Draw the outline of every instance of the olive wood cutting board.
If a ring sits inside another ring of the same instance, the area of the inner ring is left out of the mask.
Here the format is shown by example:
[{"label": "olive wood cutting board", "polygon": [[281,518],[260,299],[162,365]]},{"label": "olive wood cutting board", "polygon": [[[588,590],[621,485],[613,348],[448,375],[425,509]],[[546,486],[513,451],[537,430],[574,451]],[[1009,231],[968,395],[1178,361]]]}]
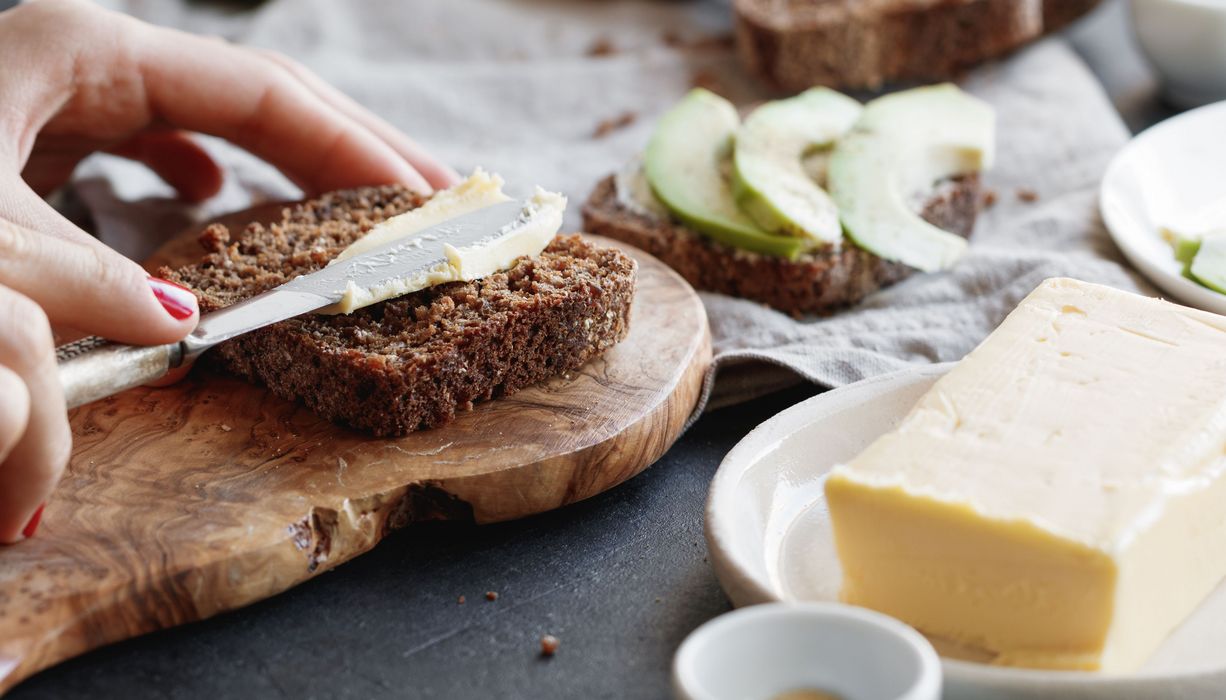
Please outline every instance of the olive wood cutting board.
[{"label": "olive wood cutting board", "polygon": [[[602,238],[601,243],[620,246],[636,258],[640,266],[628,338],[578,371],[476,406],[446,426],[392,439],[378,439],[323,421],[307,409],[233,377],[198,370],[171,388],[138,388],[71,412],[74,445],[70,465],[47,507],[37,537],[0,550],[0,693],[41,669],[104,644],[207,617],[274,595],[370,549],[391,530],[419,521],[449,520],[491,523],[539,513],[598,494],[630,478],[659,458],[678,436],[696,404],[712,351],[703,305],[686,281],[648,254]],[[170,242],[148,265],[188,263],[201,255],[192,235]],[[223,219],[240,225],[280,209],[265,207]]]}]

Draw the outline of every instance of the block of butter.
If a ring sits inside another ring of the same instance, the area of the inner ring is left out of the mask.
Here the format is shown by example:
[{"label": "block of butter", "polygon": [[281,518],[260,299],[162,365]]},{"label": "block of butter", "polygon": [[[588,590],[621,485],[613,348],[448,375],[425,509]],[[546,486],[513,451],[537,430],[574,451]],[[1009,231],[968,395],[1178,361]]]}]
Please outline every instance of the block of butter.
[{"label": "block of butter", "polygon": [[886,612],[932,634],[992,652],[1000,665],[1123,672],[1136,669],[1226,575],[1226,318],[1101,286],[1065,279],[1045,281],[979,346],[927,392],[898,426],[830,474],[825,487],[844,576],[841,594],[845,601]]}]

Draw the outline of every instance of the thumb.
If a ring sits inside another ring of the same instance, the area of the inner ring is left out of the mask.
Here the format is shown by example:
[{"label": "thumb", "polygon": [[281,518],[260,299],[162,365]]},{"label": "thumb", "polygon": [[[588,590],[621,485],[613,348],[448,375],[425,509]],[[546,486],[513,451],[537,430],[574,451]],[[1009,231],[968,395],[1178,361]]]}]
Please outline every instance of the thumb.
[{"label": "thumb", "polygon": [[[144,345],[161,344],[179,340],[193,329],[198,319],[197,300],[192,292],[167,281],[149,277],[139,266],[93,239],[70,240],[0,219],[0,282],[32,299],[41,306],[53,324],[68,326],[121,342]],[[72,227],[66,220],[61,219],[62,225]]]}]

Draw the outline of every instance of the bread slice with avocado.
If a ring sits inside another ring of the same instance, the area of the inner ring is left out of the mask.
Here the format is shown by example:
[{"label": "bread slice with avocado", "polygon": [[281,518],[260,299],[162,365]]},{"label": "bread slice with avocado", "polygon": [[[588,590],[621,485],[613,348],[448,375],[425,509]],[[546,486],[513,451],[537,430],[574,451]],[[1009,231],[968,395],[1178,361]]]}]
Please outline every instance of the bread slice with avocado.
[{"label": "bread slice with avocado", "polygon": [[[627,205],[618,192],[617,176],[609,176],[598,183],[583,207],[584,231],[624,241],[648,252],[672,267],[696,288],[754,300],[794,316],[829,314],[858,302],[871,293],[909,277],[916,270],[904,264],[892,262],[854,246],[813,250],[791,259],[738,249],[715,241],[672,219]],[[950,179],[937,186],[919,210],[924,221],[964,237],[970,235],[979,209],[980,195],[979,179],[975,174]]]},{"label": "bread slice with avocado", "polygon": [[824,88],[760,107],[741,124],[735,109],[723,99],[701,90],[693,91],[660,120],[641,164],[635,162],[599,183],[582,209],[586,230],[629,242],[658,256],[698,288],[751,299],[795,315],[829,314],[917,271],[937,271],[953,265],[964,250],[980,206],[978,172],[991,164],[994,121],[990,107],[949,84],[886,95],[863,106]]}]

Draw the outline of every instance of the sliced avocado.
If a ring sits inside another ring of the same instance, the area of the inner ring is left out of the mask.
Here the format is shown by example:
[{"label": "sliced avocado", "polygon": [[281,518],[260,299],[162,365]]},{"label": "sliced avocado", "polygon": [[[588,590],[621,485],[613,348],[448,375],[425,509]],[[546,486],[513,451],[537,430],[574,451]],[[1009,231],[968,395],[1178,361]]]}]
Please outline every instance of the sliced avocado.
[{"label": "sliced avocado", "polygon": [[1202,240],[1198,238],[1194,238],[1177,236],[1172,243],[1174,254],[1177,260],[1185,265],[1190,264],[1195,257],[1201,246]]},{"label": "sliced avocado", "polygon": [[1201,242],[1198,249],[1195,253],[1187,270],[1193,280],[1208,288],[1220,293],[1226,294],[1226,234],[1206,236]]},{"label": "sliced avocado", "polygon": [[647,180],[656,196],[678,220],[715,240],[738,248],[792,259],[812,244],[803,239],[772,234],[763,230],[739,210],[723,174],[723,165],[729,154],[732,138],[739,125],[739,118],[735,109],[728,101],[704,89],[694,89],[660,119],[645,152],[644,167]]},{"label": "sliced avocado", "polygon": [[1183,236],[1163,227],[1161,231],[1163,237],[1171,246],[1176,260],[1182,264],[1181,271],[1182,276],[1194,282],[1201,283],[1192,272],[1192,264],[1202,244],[1203,239],[1198,236]]},{"label": "sliced avocado", "polygon": [[861,247],[881,257],[929,272],[947,268],[959,259],[967,245],[965,239],[925,222],[911,202],[932,192],[934,185],[948,177],[989,168],[994,154],[994,115],[991,107],[949,83],[908,90],[880,97],[866,104],[860,119],[849,133],[835,145],[829,166],[827,188],[839,208],[846,234]]},{"label": "sliced avocado", "polygon": [[822,244],[837,243],[842,237],[837,205],[805,169],[802,160],[814,151],[828,147],[850,129],[861,112],[861,105],[855,100],[829,89],[820,87],[811,89],[795,97],[765,104],[750,114],[736,134],[733,162],[732,189],[737,203],[759,226],[770,232],[810,238]]}]

